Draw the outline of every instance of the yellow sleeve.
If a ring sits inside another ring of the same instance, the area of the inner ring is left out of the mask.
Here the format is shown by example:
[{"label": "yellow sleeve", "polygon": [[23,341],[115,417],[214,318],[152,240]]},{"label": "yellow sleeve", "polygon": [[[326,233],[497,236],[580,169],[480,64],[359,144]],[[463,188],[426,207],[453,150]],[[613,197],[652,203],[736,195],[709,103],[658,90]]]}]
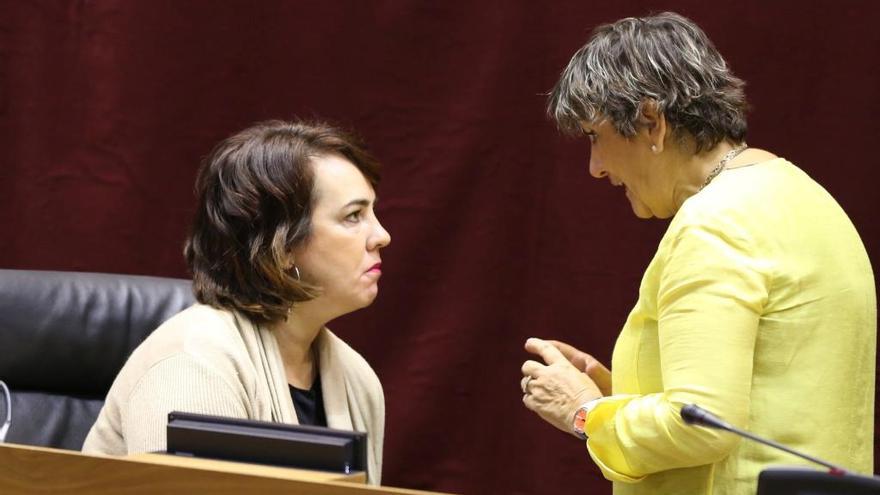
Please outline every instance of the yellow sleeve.
[{"label": "yellow sleeve", "polygon": [[613,395],[604,399],[590,412],[586,426],[589,453],[608,479],[634,483],[649,474],[666,470],[714,463],[730,454],[739,438],[728,433],[687,425],[680,417],[681,405],[695,403],[735,425],[745,427],[748,418],[754,348],[759,321],[768,294],[765,263],[753,254],[754,248],[745,236],[737,234],[735,229],[685,226],[658,253],[664,264],[653,276],[657,277],[657,325],[663,392],[642,395]]}]

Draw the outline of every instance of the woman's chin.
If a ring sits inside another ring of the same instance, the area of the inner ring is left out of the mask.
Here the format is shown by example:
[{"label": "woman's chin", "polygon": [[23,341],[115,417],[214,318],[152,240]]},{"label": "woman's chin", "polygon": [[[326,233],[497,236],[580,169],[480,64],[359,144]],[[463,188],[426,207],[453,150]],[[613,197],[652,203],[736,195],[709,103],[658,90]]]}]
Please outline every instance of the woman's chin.
[{"label": "woman's chin", "polygon": [[371,305],[378,295],[378,284],[374,284],[364,291],[361,295],[359,299],[360,304],[357,309],[361,309]]},{"label": "woman's chin", "polygon": [[651,210],[641,203],[631,202],[631,206],[635,216],[641,219],[649,219],[655,216],[651,211]]},{"label": "woman's chin", "polygon": [[648,208],[646,204],[639,200],[633,192],[626,188],[625,190],[625,194],[628,200],[630,201],[631,207],[635,215],[636,216],[641,219],[648,219],[654,217],[654,215],[650,209]]},{"label": "woman's chin", "polygon": [[337,294],[336,297],[324,295],[326,299],[322,300],[325,314],[328,310],[332,315],[332,319],[363,309],[371,305],[377,296],[379,291],[376,283],[372,287],[368,287],[356,292],[349,292],[345,295]]}]

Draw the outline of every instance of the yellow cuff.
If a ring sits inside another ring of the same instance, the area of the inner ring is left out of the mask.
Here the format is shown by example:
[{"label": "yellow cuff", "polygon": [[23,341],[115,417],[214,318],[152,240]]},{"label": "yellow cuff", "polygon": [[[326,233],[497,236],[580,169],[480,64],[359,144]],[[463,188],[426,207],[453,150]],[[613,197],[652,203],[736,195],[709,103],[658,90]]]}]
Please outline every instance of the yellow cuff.
[{"label": "yellow cuff", "polygon": [[639,476],[634,474],[618,445],[615,433],[615,418],[618,410],[637,397],[637,395],[614,395],[601,398],[594,404],[586,420],[585,431],[589,438],[587,442],[588,452],[593,460],[601,470],[607,480],[629,483],[640,482],[646,475]]}]

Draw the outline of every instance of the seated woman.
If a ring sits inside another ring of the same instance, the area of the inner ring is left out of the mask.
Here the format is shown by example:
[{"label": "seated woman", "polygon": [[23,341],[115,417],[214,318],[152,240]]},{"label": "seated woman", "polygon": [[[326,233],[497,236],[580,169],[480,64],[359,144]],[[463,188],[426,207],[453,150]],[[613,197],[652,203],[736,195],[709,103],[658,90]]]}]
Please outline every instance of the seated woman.
[{"label": "seated woman", "polygon": [[293,424],[310,424],[368,432],[368,480],[376,485],[380,482],[384,425],[384,396],[378,377],[364,359],[324,326],[332,319],[371,304],[377,294],[381,273],[380,250],[391,242],[389,234],[378,221],[374,211],[378,164],[352,137],[332,127],[294,122],[271,121],[255,125],[221,142],[206,159],[197,177],[198,210],[185,251],[198,303],[167,320],[136,349],[114,381],[103,409],[85,441],[83,451],[116,455],[165,449],[167,414],[173,410]]}]

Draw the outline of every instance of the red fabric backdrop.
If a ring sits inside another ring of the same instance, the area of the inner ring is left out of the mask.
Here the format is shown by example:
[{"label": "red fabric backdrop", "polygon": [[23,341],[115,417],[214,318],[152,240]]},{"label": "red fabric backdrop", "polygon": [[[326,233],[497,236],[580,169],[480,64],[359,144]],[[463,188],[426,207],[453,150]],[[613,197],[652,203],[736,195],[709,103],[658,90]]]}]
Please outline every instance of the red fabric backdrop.
[{"label": "red fabric backdrop", "polygon": [[[749,142],[791,159],[825,185],[847,210],[865,241],[875,266],[880,265],[880,230],[875,166],[880,129],[879,4],[871,2],[744,1],[731,4],[692,1],[422,2],[156,1],[34,2],[1,0],[0,9],[0,261],[2,267],[187,276],[180,250],[193,206],[192,186],[197,164],[215,142],[253,122],[268,118],[320,117],[358,129],[385,165],[378,213],[394,238],[386,252],[381,294],[374,306],[330,325],[368,358],[384,383],[388,405],[385,480],[386,484],[478,494],[611,493],[579,442],[554,430],[521,406],[519,384],[523,340],[532,335],[568,340],[607,361],[617,332],[636,297],[638,283],[666,223],[637,221],[620,191],[588,177],[586,143],[560,137],[544,116],[545,96],[561,69],[597,23],[672,8],[698,21],[746,82],[751,104]],[[808,397],[804,406],[821,405],[821,397]]]}]

